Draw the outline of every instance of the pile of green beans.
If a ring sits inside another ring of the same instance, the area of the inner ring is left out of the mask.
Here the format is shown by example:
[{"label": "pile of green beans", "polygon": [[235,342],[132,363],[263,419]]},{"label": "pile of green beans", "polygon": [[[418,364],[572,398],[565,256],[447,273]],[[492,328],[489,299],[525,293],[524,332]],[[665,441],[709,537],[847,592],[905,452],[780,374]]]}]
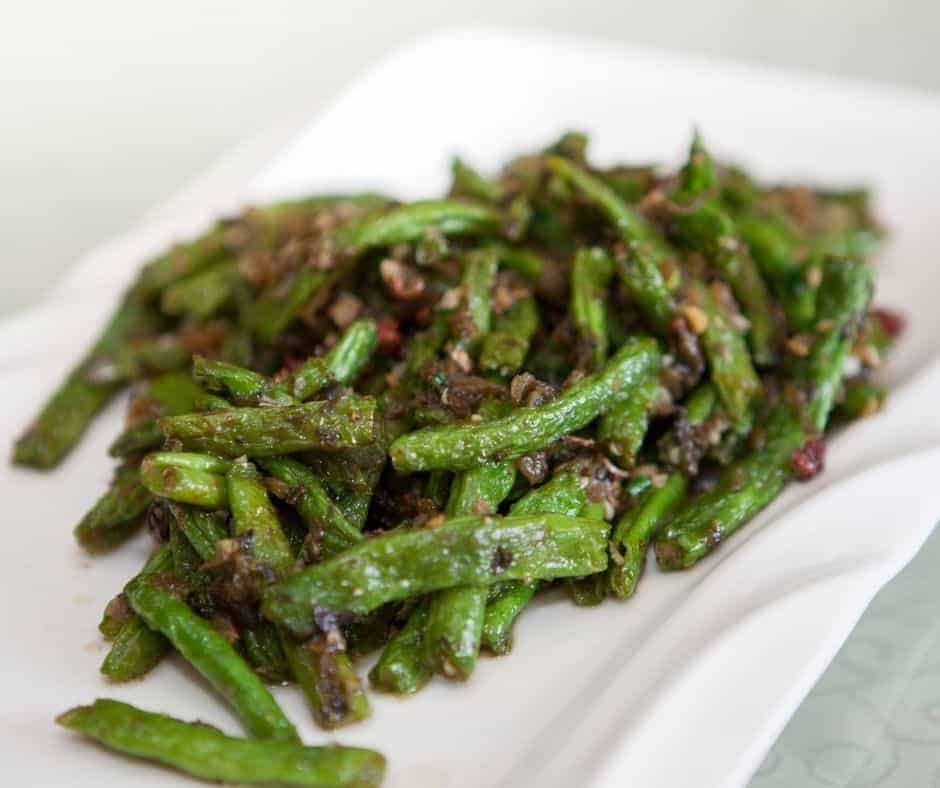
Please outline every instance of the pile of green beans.
[{"label": "pile of green beans", "polygon": [[367,679],[374,689],[406,696],[435,678],[467,682],[483,654],[504,655],[512,649],[514,624],[534,598],[560,586],[579,607],[637,594],[650,553],[662,571],[690,568],[728,539],[794,480],[808,480],[823,469],[826,430],[876,412],[886,396],[873,378],[903,324],[897,315],[871,306],[875,275],[869,261],[882,235],[865,192],[758,183],[741,170],[715,163],[697,134],[681,170],[668,174],[650,166],[598,166],[589,161],[585,135],[570,132],[546,149],[518,157],[492,178],[455,159],[449,195],[408,205],[377,194],[318,196],[248,209],[147,263],[97,340],[14,445],[14,463],[52,469],[69,453],[98,412],[121,390],[130,390],[127,424],[109,448],[118,463],[111,484],[74,530],[88,552],[113,551],[146,524],[157,544],[149,561],[108,604],[99,627],[112,646],[100,669],[114,683],[142,677],[173,650],[192,665],[241,721],[245,739],[106,699],[65,712],[57,721],[116,750],[214,780],[311,785],[377,786],[386,763],[379,753],[336,745],[305,747],[267,685],[295,682],[316,724],[328,730],[366,719],[371,713],[360,660],[378,652]]}]

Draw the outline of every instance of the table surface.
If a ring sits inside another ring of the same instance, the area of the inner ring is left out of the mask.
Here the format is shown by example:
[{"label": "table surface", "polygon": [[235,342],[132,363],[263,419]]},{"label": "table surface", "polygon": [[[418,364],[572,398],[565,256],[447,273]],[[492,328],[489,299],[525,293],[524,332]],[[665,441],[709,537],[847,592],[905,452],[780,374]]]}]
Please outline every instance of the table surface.
[{"label": "table surface", "polygon": [[[283,0],[227,14],[228,4],[204,2],[195,10],[182,0],[164,2],[159,13],[143,18],[111,0],[96,0],[77,9],[58,9],[71,16],[53,29],[43,26],[43,3],[22,4],[0,37],[0,86],[10,87],[0,166],[6,177],[0,205],[8,221],[4,231],[6,285],[0,292],[0,316],[36,302],[83,251],[115,234],[182,185],[238,139],[249,137],[288,112],[311,113],[369,62],[419,31],[460,20],[435,13],[436,3],[408,0],[394,19],[375,14],[365,29],[349,30],[346,22],[356,14]],[[936,748],[940,741],[940,618],[934,612],[935,567],[940,559],[940,534],[933,535],[916,559],[877,597],[820,681],[795,715],[751,783],[751,788],[940,785]],[[728,0],[684,8],[684,24],[663,24],[674,10],[669,2],[617,15],[612,0],[590,0],[591,12],[575,18],[565,3],[510,0],[483,4],[493,15],[485,20],[521,24],[537,4],[540,25],[755,60],[940,89],[940,4],[918,0],[887,16],[893,4],[879,0],[835,1],[822,10],[809,0],[787,4],[787,14]]]},{"label": "table surface", "polygon": [[940,563],[940,529],[933,534],[912,562],[877,595],[846,643],[783,732],[750,784],[750,788],[903,788],[940,786],[940,618],[936,613],[937,567]]}]

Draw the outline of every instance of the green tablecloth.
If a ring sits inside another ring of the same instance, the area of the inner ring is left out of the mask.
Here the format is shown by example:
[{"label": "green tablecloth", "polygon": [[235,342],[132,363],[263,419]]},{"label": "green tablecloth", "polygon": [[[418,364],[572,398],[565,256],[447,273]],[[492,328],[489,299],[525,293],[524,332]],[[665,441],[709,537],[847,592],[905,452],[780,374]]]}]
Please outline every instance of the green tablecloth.
[{"label": "green tablecloth", "polygon": [[879,593],[822,678],[794,715],[750,784],[750,788],[940,788],[940,532],[939,528],[908,567]]}]

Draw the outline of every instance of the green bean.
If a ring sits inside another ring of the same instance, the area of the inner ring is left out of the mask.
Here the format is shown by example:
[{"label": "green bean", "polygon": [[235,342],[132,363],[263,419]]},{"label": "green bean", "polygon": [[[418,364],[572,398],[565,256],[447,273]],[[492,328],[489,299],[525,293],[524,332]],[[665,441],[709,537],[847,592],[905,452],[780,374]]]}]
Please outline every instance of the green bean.
[{"label": "green bean", "polygon": [[[487,587],[483,586],[463,586],[447,589],[431,597],[424,637],[425,660],[434,671],[452,679],[466,680],[473,672],[479,652],[487,601]],[[515,466],[510,462],[485,465],[458,475],[451,486],[446,512],[450,518],[474,514],[479,515],[492,514],[512,489],[516,475]]]},{"label": "green bean", "polygon": [[[583,607],[596,606],[602,602],[606,595],[606,572],[600,572],[578,578],[570,578],[565,581],[566,588],[569,596],[576,606]],[[606,520],[606,507],[602,502],[587,501],[578,514],[582,518],[602,521]]]},{"label": "green bean", "polygon": [[691,282],[689,293],[692,303],[703,311],[707,321],[701,338],[710,368],[711,379],[727,412],[736,423],[741,424],[747,421],[752,402],[761,390],[760,382],[754,369],[742,337],[731,325],[708,287],[698,282]]},{"label": "green bean", "polygon": [[228,536],[229,532],[224,517],[220,517],[220,512],[210,512],[187,506],[171,504],[169,508],[174,524],[183,534],[196,553],[203,562],[209,561],[215,556],[217,543]]},{"label": "green bean", "polygon": [[646,490],[635,505],[626,511],[617,523],[610,540],[611,561],[607,576],[607,584],[614,596],[622,599],[633,595],[644,569],[649,545],[665,522],[670,518],[685,498],[687,486],[686,477],[680,473],[669,474],[663,486],[653,486]]},{"label": "green bean", "polygon": [[488,602],[485,614],[481,640],[482,645],[494,654],[501,655],[508,654],[512,646],[512,627],[517,617],[533,598],[536,591],[536,584],[513,581],[502,586],[494,599]]},{"label": "green bean", "polygon": [[546,579],[591,574],[607,567],[606,544],[608,529],[605,523],[557,515],[527,515],[518,517],[458,517],[433,530],[415,530],[372,538],[325,562],[311,566],[265,591],[262,607],[265,616],[301,637],[312,632],[314,606],[365,614],[387,602],[461,585],[488,585],[498,581]]},{"label": "green bean", "polygon": [[803,444],[805,436],[798,419],[783,405],[768,417],[764,446],[752,455],[729,466],[722,474],[716,486],[682,506],[660,534],[655,543],[656,558],[661,568],[669,570],[690,567],[735,532],[776,497],[789,477],[791,454]]},{"label": "green bean", "polygon": [[627,258],[618,266],[622,281],[651,327],[659,333],[665,333],[674,311],[670,289],[659,265],[673,256],[664,241],[639,213],[635,211],[601,180],[562,158],[550,157],[548,161],[552,171],[574,185],[588,197],[615,227],[622,240],[629,245]]},{"label": "green bean", "polygon": [[487,423],[426,428],[400,437],[393,442],[389,450],[394,467],[401,472],[437,469],[469,469],[494,459],[511,459],[542,448],[569,433],[582,428],[599,415],[630,396],[635,382],[658,367],[659,353],[654,341],[640,338],[628,341],[602,370],[579,381],[553,401],[541,406],[517,409],[507,416]]},{"label": "green bean", "polygon": [[764,276],[771,285],[776,298],[784,310],[788,325],[791,329],[804,330],[811,326],[815,318],[817,287],[810,283],[810,272],[818,266],[817,254],[813,254],[807,259],[803,260],[805,242],[780,215],[761,216],[747,215],[737,220],[738,231]]},{"label": "green bean", "polygon": [[510,515],[562,514],[574,517],[582,510],[586,503],[585,484],[578,470],[565,468],[556,473],[547,483],[533,489],[513,504],[510,510]]},{"label": "green bean", "polygon": [[34,421],[16,442],[13,457],[14,463],[44,469],[54,467],[70,452],[95,416],[123,386],[123,381],[99,382],[94,373],[104,364],[110,364],[115,353],[131,339],[150,330],[154,322],[152,311],[143,304],[135,292],[130,292],[111,318],[89,355],[72,370],[63,384],[53,393]]},{"label": "green bean", "polygon": [[[500,585],[495,597],[488,602],[483,624],[482,645],[495,654],[507,654],[512,645],[512,627],[517,617],[533,598],[537,588],[536,582],[509,581]],[[553,513],[574,516],[581,512],[587,501],[584,483],[577,468],[568,468],[556,473],[548,482],[531,490],[511,506],[510,515],[531,515]]]},{"label": "green bean", "polygon": [[549,263],[543,255],[532,249],[501,244],[493,244],[498,254],[498,262],[501,267],[512,270],[528,280],[538,280],[545,270]]},{"label": "green bean", "polygon": [[85,515],[75,529],[75,537],[85,549],[93,552],[109,550],[125,541],[137,530],[152,499],[150,492],[141,483],[140,472],[135,462],[118,467],[108,490]]},{"label": "green bean", "polygon": [[335,381],[347,385],[352,383],[371,356],[377,346],[377,329],[374,320],[363,318],[352,323],[342,335],[332,350],[324,357],[311,357],[300,368],[295,371],[288,385],[288,390],[299,401],[306,401]]},{"label": "green bean", "polygon": [[812,393],[806,416],[812,429],[821,433],[826,427],[843,375],[843,363],[850,351],[861,320],[870,299],[873,287],[873,272],[868,265],[851,261],[833,260],[827,265],[819,295],[818,314],[821,324],[829,327],[816,339],[804,368],[799,370]]},{"label": "green bean", "polygon": [[500,218],[497,212],[487,206],[453,200],[429,200],[396,207],[388,211],[366,216],[342,227],[333,235],[338,248],[348,253],[360,253],[373,248],[417,241],[429,230],[435,230],[446,236],[479,235],[491,235],[499,232]]},{"label": "green bean", "polygon": [[233,532],[237,535],[251,534],[250,553],[257,561],[273,569],[278,575],[283,575],[293,567],[293,556],[289,544],[257,470],[250,462],[240,460],[233,463],[226,477],[227,493],[232,514]]},{"label": "green bean", "polygon": [[572,267],[570,290],[570,310],[574,324],[587,348],[590,350],[591,369],[600,369],[606,360],[609,341],[607,326],[607,289],[613,273],[613,262],[602,249],[594,247],[581,250],[576,254]]},{"label": "green bean", "polygon": [[592,607],[598,605],[604,600],[606,593],[605,573],[601,572],[584,577],[569,580],[565,585],[570,598],[575,605],[581,607]]},{"label": "green bean", "polygon": [[432,501],[437,509],[443,510],[447,501],[451,484],[451,474],[445,471],[432,471],[428,475],[423,491],[423,496]]},{"label": "green bean", "polygon": [[596,206],[615,227],[623,240],[628,242],[637,241],[653,241],[656,249],[663,249],[665,245],[654,229],[640,214],[630,207],[612,190],[599,179],[568,159],[555,156],[548,156],[547,163],[552,172],[577,188]]},{"label": "green bean", "polygon": [[[287,638],[278,639],[270,632],[271,643],[280,643],[283,648],[278,650],[277,656],[283,656],[293,675],[304,690],[318,723],[333,727],[368,716],[368,703],[347,655],[323,642],[317,655],[310,645],[301,645]],[[257,473],[248,462],[235,462],[228,474],[228,487],[233,517],[233,529],[236,534],[251,534],[250,551],[255,558],[272,569],[282,577],[293,567],[293,557],[275,512]],[[280,469],[297,472],[298,468],[274,461]],[[268,646],[262,658],[268,657],[274,646]]]},{"label": "green bean", "polygon": [[[109,630],[113,633],[113,644],[100,667],[100,672],[113,681],[122,682],[140,678],[154,668],[170,649],[170,643],[163,635],[147,626],[136,613],[128,607],[125,598],[121,596],[121,604],[124,609],[121,622],[115,628],[108,620],[110,603],[99,628],[107,635]],[[155,552],[140,571],[137,577],[164,573],[173,570],[173,556],[169,546],[165,545]]]},{"label": "green bean", "polygon": [[259,676],[268,683],[281,684],[291,679],[293,674],[289,666],[276,629],[267,622],[263,622],[250,628],[241,629],[241,644],[248,662]]},{"label": "green bean", "polygon": [[228,503],[224,474],[230,464],[207,455],[196,455],[188,453],[165,452],[149,454],[141,463],[140,474],[142,483],[151,493],[160,497],[209,509],[227,508]]},{"label": "green bean", "polygon": [[268,473],[288,486],[286,500],[294,506],[304,519],[319,548],[321,558],[330,557],[361,541],[363,537],[359,528],[348,521],[342,511],[332,500],[316,475],[304,464],[287,456],[261,459],[258,464]]},{"label": "green bean", "polygon": [[836,411],[840,419],[848,421],[854,420],[872,415],[880,410],[886,398],[887,392],[883,386],[863,380],[846,383],[842,401],[837,404]]},{"label": "green bean", "polygon": [[425,657],[424,634],[428,618],[428,603],[420,602],[410,614],[405,625],[385,647],[379,659],[369,673],[369,679],[374,688],[397,694],[411,694],[421,688],[430,678],[432,674],[431,668]]},{"label": "green bean", "polygon": [[561,137],[545,149],[545,153],[564,157],[571,160],[582,164],[586,162],[587,149],[589,140],[585,133],[577,131],[569,130],[561,135]]},{"label": "green bean", "polygon": [[[142,398],[150,412],[161,415],[177,415],[195,410],[199,401],[207,395],[195,382],[187,371],[166,372],[150,381]],[[157,448],[164,442],[156,417],[143,419],[128,427],[114,440],[109,448],[109,455],[117,457],[124,457]],[[228,407],[228,403],[222,400],[223,407]]]},{"label": "green bean", "polygon": [[223,361],[212,360],[196,355],[193,359],[193,378],[207,390],[224,394],[238,405],[288,405],[297,404],[297,400],[287,392],[285,387],[274,383],[264,376],[243,367]]},{"label": "green bean", "polygon": [[481,369],[488,372],[494,372],[505,378],[510,377],[521,369],[528,354],[532,339],[538,327],[538,312],[535,300],[529,296],[518,301],[505,312],[495,318],[492,330],[484,337],[480,352],[479,363]]},{"label": "green bean", "polygon": [[163,291],[160,304],[164,314],[177,316],[184,315],[200,320],[207,320],[219,312],[232,299],[239,276],[236,261],[226,260],[175,283]]},{"label": "green bean", "polygon": [[229,253],[224,227],[216,226],[206,234],[190,242],[176,245],[167,253],[153,260],[144,267],[140,275],[138,287],[143,295],[152,296],[163,291],[178,281],[204,270],[228,257]]},{"label": "green bean", "polygon": [[198,616],[181,600],[147,577],[138,577],[127,586],[126,593],[131,606],[150,628],[161,632],[189,663],[193,665],[232,706],[252,735],[258,738],[294,742],[299,741],[293,726],[285,716],[265,686],[223,636],[208,622]]},{"label": "green bean", "polygon": [[632,464],[645,438],[649,424],[650,412],[660,393],[661,387],[654,375],[637,384],[633,396],[603,414],[598,425],[598,438],[605,443],[610,453],[616,457],[618,462]]},{"label": "green bean", "polygon": [[127,428],[113,441],[108,450],[110,457],[124,458],[160,447],[164,439],[162,432],[156,419],[146,419]]},{"label": "green bean", "polygon": [[170,645],[163,635],[150,629],[138,616],[134,616],[122,626],[100,668],[101,673],[116,682],[125,682],[140,678],[151,671],[169,651]]},{"label": "green bean", "polygon": [[[373,490],[357,491],[348,487],[334,484],[328,484],[333,499],[347,521],[354,526],[357,530],[361,530],[365,524],[371,503]],[[373,489],[378,480],[378,473],[371,476]]]},{"label": "green bean", "polygon": [[461,335],[460,340],[474,339],[482,336],[489,332],[491,323],[492,305],[491,293],[497,271],[498,255],[492,250],[481,250],[466,257],[461,285],[463,289],[466,308],[472,332],[471,336]]},{"label": "green bean", "polygon": [[436,314],[427,329],[414,335],[409,341],[406,351],[405,373],[406,379],[412,382],[419,377],[425,366],[436,358],[438,353],[447,339],[449,331],[449,319],[448,312],[439,310]]},{"label": "green bean", "polygon": [[377,416],[375,399],[366,397],[348,397],[334,402],[318,401],[293,406],[262,408],[237,408],[205,414],[193,414],[161,418],[160,425],[166,437],[180,442],[184,448],[208,452],[228,457],[247,455],[251,457],[272,456],[308,450],[334,452],[340,449],[369,446],[378,441],[381,423]]},{"label": "green bean", "polygon": [[378,483],[380,474],[386,463],[386,454],[384,441],[369,447],[332,452],[306,452],[298,456],[313,472],[321,480],[332,487],[339,487],[353,494],[370,496]]},{"label": "green bean", "polygon": [[491,463],[458,475],[452,482],[446,508],[446,515],[451,518],[472,514],[483,515],[493,513],[512,488],[516,477],[515,466],[511,463]]},{"label": "green bean", "polygon": [[458,157],[454,157],[451,162],[452,180],[450,194],[455,197],[463,197],[489,203],[495,203],[499,201],[502,195],[502,190],[499,183],[487,178]]},{"label": "green bean", "polygon": [[717,392],[713,384],[704,383],[696,387],[685,402],[686,418],[689,424],[694,426],[702,424],[713,414],[717,400]]},{"label": "green bean", "polygon": [[332,729],[368,718],[370,711],[368,701],[348,654],[330,645],[329,636],[318,636],[305,643],[297,643],[284,634],[282,641],[287,660],[295,680],[303,691],[315,720],[321,727]]},{"label": "green bean", "polygon": [[[378,339],[376,322],[369,318],[362,318],[350,324],[326,357],[327,366],[333,377],[339,382],[345,385],[352,384],[375,350]],[[294,393],[297,398],[302,400],[312,395],[302,387],[298,395],[298,380],[300,371],[294,375]]]},{"label": "green bean", "polygon": [[685,165],[680,170],[679,186],[674,196],[680,203],[687,203],[712,191],[718,182],[714,166],[697,129],[693,137],[688,158]]},{"label": "green bean", "polygon": [[59,716],[57,723],[91,738],[119,752],[155,761],[203,779],[243,784],[256,783],[333,788],[344,786],[363,788],[380,785],[386,763],[382,756],[370,750],[335,746],[307,747],[285,741],[261,741],[231,737],[204,723],[187,723],[162,715],[143,711],[118,701],[99,699],[91,706],[76,707]]},{"label": "green bean", "polygon": [[179,337],[173,334],[160,334],[158,335],[128,340],[125,344],[115,350],[110,356],[101,358],[88,372],[89,377],[96,383],[127,383],[148,374],[170,372],[182,369],[189,363],[190,353]]},{"label": "green bean", "polygon": [[275,342],[287,329],[311,301],[329,288],[333,281],[333,274],[324,271],[305,267],[295,273],[290,279],[276,283],[265,290],[247,309],[244,316],[244,322],[260,342],[267,344]]},{"label": "green bean", "polygon": [[623,200],[628,203],[639,203],[655,182],[655,167],[648,165],[637,165],[635,166],[619,166],[607,169],[596,171],[596,175]]},{"label": "green bean", "polygon": [[730,286],[750,324],[747,336],[757,366],[769,366],[775,361],[778,333],[772,313],[769,293],[762,277],[737,233],[733,220],[712,202],[698,205],[676,217],[675,224],[680,239],[688,246],[702,252],[708,261],[720,271]]}]

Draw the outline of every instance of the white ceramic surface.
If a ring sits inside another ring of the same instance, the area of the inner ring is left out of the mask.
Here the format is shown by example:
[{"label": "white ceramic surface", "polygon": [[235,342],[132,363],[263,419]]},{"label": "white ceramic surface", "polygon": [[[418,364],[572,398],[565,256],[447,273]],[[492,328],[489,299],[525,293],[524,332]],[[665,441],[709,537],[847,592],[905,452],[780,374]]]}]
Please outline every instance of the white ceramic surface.
[{"label": "white ceramic surface", "polygon": [[[674,160],[681,156],[695,122],[717,150],[771,177],[806,177],[843,184],[860,178],[874,187],[893,234],[882,263],[878,300],[904,306],[912,325],[885,376],[896,390],[885,411],[833,440],[825,476],[790,490],[745,531],[693,571],[667,576],[651,570],[633,601],[580,611],[560,597],[542,600],[521,618],[512,655],[483,661],[466,687],[436,683],[406,702],[375,696],[373,719],[334,738],[377,747],[389,755],[391,788],[480,786],[686,786],[741,786],[879,587],[912,557],[940,515],[940,419],[936,414],[940,367],[931,364],[940,321],[936,267],[940,104],[917,94],[560,38],[464,30],[426,39],[383,62],[283,145],[292,123],[237,151],[148,221],[85,258],[46,304],[0,326],[1,436],[6,445],[94,332],[103,314],[142,259],[241,203],[313,190],[372,187],[415,198],[445,187],[447,156],[458,151],[485,168],[574,126],[591,132],[597,159]],[[170,659],[142,683],[109,687],[96,673],[105,648],[95,629],[101,607],[140,564],[149,546],[144,537],[109,557],[88,558],[72,543],[69,530],[106,484],[110,469],[103,452],[121,417],[116,404],[59,471],[46,475],[5,467],[0,472],[0,498],[5,504],[3,624],[10,637],[0,652],[0,740],[5,744],[0,775],[39,785],[177,785],[179,778],[163,770],[108,755],[53,727],[50,719],[65,707],[106,695],[239,730],[226,708],[184,664]],[[330,739],[312,727],[298,693],[278,690],[278,697],[310,743]]]}]

